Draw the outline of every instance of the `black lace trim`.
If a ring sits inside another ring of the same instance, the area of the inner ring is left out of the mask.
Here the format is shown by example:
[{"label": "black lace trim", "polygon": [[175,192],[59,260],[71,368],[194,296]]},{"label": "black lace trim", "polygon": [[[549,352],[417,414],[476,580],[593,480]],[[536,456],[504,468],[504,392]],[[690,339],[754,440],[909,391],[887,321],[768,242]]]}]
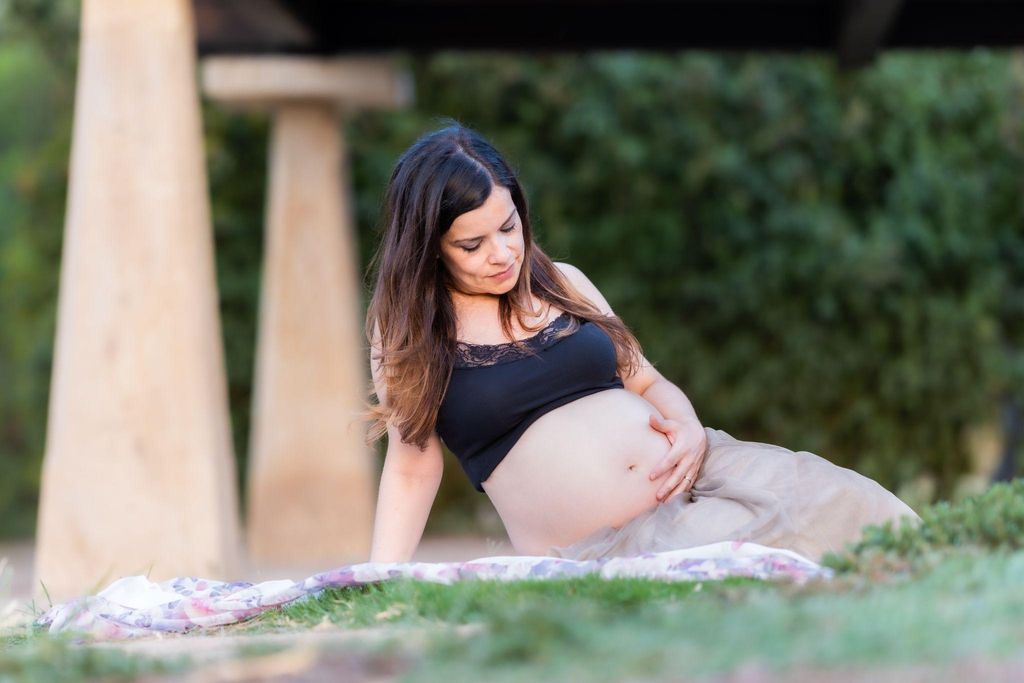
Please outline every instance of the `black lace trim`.
[{"label": "black lace trim", "polygon": [[509,342],[492,345],[482,345],[472,344],[460,341],[456,342],[456,348],[455,367],[480,367],[494,365],[520,359],[531,355],[531,351],[536,351],[549,344],[559,332],[563,330],[571,324],[571,315],[567,312],[563,312],[535,335],[517,342]]}]

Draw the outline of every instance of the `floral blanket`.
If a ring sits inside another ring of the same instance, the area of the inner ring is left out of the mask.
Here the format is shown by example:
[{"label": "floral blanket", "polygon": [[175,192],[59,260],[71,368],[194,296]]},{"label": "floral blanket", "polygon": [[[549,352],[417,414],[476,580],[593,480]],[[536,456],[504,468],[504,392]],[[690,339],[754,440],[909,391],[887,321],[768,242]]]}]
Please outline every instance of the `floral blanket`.
[{"label": "floral blanket", "polygon": [[830,578],[831,571],[791,551],[747,543],[723,542],[693,548],[634,556],[582,561],[536,556],[494,556],[463,562],[421,563],[365,563],[346,565],[313,575],[301,581],[275,580],[258,583],[216,581],[190,577],[179,577],[156,583],[140,575],[121,578],[94,596],[84,596],[52,607],[34,623],[53,632],[69,631],[96,640],[116,640],[163,632],[184,633],[193,629],[237,623],[269,610],[308,598],[327,588],[344,588],[397,579],[412,579],[444,584],[467,580],[489,580],[502,581],[563,579],[595,574],[605,578],[642,578],[670,581],[704,581],[736,576],[770,580],[779,579],[802,583],[813,578]]}]

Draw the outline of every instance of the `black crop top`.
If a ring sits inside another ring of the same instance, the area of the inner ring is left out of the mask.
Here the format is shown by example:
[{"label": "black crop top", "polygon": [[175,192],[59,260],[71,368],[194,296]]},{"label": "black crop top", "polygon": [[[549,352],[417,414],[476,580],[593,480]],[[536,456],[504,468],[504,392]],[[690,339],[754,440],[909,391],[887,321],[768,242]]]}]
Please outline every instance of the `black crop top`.
[{"label": "black crop top", "polygon": [[533,355],[511,343],[495,345],[473,345],[458,341],[453,373],[439,411],[436,427],[439,436],[455,455],[476,490],[483,492],[482,484],[532,423],[551,410],[588,395],[612,388],[623,388],[623,382],[617,375],[615,348],[607,334],[596,323],[584,322],[575,333],[560,338],[556,335],[572,322],[567,312],[554,319],[541,332],[523,341],[524,346],[537,352]]}]

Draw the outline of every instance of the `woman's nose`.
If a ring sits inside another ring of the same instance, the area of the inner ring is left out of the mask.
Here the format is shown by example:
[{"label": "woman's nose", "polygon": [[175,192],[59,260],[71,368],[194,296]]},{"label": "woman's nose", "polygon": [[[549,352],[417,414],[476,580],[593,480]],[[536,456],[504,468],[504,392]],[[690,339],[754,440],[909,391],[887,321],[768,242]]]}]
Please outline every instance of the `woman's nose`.
[{"label": "woman's nose", "polygon": [[509,247],[508,241],[505,237],[500,237],[495,248],[491,250],[491,262],[497,265],[507,264],[510,259],[511,251]]}]

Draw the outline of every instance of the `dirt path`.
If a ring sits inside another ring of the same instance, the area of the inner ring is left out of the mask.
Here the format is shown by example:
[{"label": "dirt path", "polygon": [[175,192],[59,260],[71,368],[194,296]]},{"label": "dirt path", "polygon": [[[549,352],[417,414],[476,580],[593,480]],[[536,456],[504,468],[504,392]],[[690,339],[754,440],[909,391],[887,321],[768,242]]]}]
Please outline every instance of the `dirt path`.
[{"label": "dirt path", "polygon": [[[146,683],[169,683],[173,680],[191,683],[219,683],[231,681],[287,681],[291,683],[326,683],[340,680],[361,683],[391,681],[414,670],[427,632],[383,626],[379,629],[346,631],[333,634],[309,632],[301,634],[225,637],[189,638],[187,653],[197,665],[188,674],[145,679]],[[993,660],[977,657],[969,657],[947,664],[854,665],[833,668],[798,665],[778,672],[765,665],[747,664],[726,675],[704,677],[643,675],[625,680],[649,683],[691,681],[704,683],[959,683],[966,681],[1014,682],[1024,680],[1024,660]],[[167,657],[176,652],[177,647],[164,648],[152,642],[138,644],[128,650],[154,657]],[[374,650],[366,646],[397,636],[403,640],[399,651]],[[261,654],[249,649],[247,655],[239,650],[244,645],[250,647],[282,648]],[[461,627],[467,636],[476,627]]]},{"label": "dirt path", "polygon": [[[188,674],[146,678],[147,682],[182,680],[194,683],[211,683],[222,681],[284,680],[291,681],[381,681],[392,680],[416,665],[416,659],[431,635],[437,633],[437,626],[430,629],[384,626],[370,629],[341,629],[334,627],[319,627],[292,633],[256,634],[228,634],[177,636],[92,645],[96,648],[113,649],[127,653],[161,659],[188,657],[195,666]],[[462,636],[479,631],[480,626],[456,626],[451,631]],[[382,651],[377,646],[397,639],[401,641],[400,651]]]}]

